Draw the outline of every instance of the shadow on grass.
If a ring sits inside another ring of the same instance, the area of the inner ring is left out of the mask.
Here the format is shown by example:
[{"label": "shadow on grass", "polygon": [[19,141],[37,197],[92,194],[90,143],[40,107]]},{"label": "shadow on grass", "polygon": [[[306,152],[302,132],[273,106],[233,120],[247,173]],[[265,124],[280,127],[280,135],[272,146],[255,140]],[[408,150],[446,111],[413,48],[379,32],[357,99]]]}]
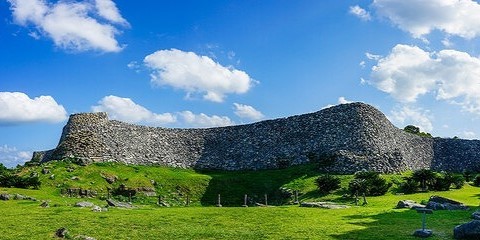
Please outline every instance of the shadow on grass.
[{"label": "shadow on grass", "polygon": [[[389,210],[383,213],[370,215],[366,214],[361,214],[345,216],[344,219],[348,224],[359,226],[361,229],[350,231],[336,235],[331,235],[332,238],[341,240],[350,239],[419,239],[413,236],[414,230],[422,228],[422,215],[413,210]],[[427,215],[426,224],[427,229],[433,230],[433,236],[428,239],[453,239],[453,230],[455,226],[471,221],[470,216],[473,210],[465,211],[457,210],[459,211],[436,211],[431,215]]]},{"label": "shadow on grass", "polygon": [[296,180],[302,183],[302,179],[306,179],[319,174],[314,165],[307,164],[305,165],[296,166],[286,169],[254,171],[233,172],[219,171],[202,171],[201,173],[206,174],[212,177],[206,190],[201,200],[202,205],[207,206],[216,205],[218,200],[218,194],[221,194],[221,204],[224,206],[243,206],[245,194],[247,195],[247,205],[253,205],[257,203],[265,204],[265,195],[267,195],[267,201],[268,205],[281,205],[293,199],[292,191],[281,190],[282,186]]}]

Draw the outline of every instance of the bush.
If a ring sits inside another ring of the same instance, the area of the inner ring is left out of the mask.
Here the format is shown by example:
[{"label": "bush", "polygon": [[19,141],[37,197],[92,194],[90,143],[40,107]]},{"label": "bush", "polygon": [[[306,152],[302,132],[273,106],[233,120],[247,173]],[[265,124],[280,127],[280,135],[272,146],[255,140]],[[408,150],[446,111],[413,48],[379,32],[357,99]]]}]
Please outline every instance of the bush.
[{"label": "bush", "polygon": [[478,175],[476,175],[473,181],[473,185],[479,187],[480,187],[480,174]]},{"label": "bush", "polygon": [[418,182],[423,191],[429,190],[428,189],[428,187],[433,185],[435,183],[436,173],[433,171],[429,169],[420,169],[418,170],[417,170],[413,173],[412,178],[413,180]]},{"label": "bush", "polygon": [[459,174],[455,175],[454,175],[452,179],[452,183],[455,189],[461,189],[464,185],[466,181],[465,177],[461,175],[457,175]]},{"label": "bush", "polygon": [[419,189],[420,185],[420,184],[411,177],[405,177],[404,180],[404,182],[400,183],[399,186],[401,192],[409,194],[410,193],[414,193]]},{"label": "bush", "polygon": [[434,180],[433,185],[432,183],[430,187],[432,190],[439,191],[447,191],[449,190],[452,183],[451,178],[449,175],[438,175]]},{"label": "bush", "polygon": [[316,184],[320,192],[325,194],[335,190],[339,189],[340,187],[341,180],[337,177],[330,175],[326,174],[326,175],[319,176],[315,181]]},{"label": "bush", "polygon": [[388,192],[389,188],[393,185],[382,178],[379,173],[370,171],[363,171],[355,173],[354,178],[349,184],[349,189],[352,195],[354,195],[357,193],[364,194],[368,196],[379,196],[383,195]]}]

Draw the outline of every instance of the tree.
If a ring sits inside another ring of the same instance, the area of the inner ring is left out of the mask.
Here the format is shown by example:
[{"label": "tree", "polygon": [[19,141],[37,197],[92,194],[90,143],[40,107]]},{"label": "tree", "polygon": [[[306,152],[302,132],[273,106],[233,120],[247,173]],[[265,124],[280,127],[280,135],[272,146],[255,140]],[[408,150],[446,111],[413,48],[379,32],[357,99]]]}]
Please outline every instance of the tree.
[{"label": "tree", "polygon": [[339,189],[340,187],[341,180],[337,177],[327,174],[325,175],[319,176],[315,181],[319,191],[324,194],[330,193],[332,191]]},{"label": "tree", "polygon": [[420,128],[413,125],[406,125],[408,126],[404,127],[404,131],[413,134],[418,135],[418,136],[431,138],[433,136],[429,133],[423,132],[420,131]]},{"label": "tree", "polygon": [[414,172],[412,176],[412,179],[420,183],[420,187],[421,187],[423,191],[426,191],[428,189],[428,185],[432,185],[433,184],[436,177],[436,176],[435,172],[429,169],[419,169]]},{"label": "tree", "polygon": [[418,135],[420,132],[420,128],[413,125],[406,125],[408,126],[404,127],[404,131],[410,133]]},{"label": "tree", "polygon": [[358,193],[361,194],[363,193],[368,196],[380,196],[385,194],[393,184],[388,182],[383,178],[381,177],[379,173],[371,171],[361,171],[356,173],[355,174],[354,178],[349,184],[349,188],[352,195],[354,195]]}]

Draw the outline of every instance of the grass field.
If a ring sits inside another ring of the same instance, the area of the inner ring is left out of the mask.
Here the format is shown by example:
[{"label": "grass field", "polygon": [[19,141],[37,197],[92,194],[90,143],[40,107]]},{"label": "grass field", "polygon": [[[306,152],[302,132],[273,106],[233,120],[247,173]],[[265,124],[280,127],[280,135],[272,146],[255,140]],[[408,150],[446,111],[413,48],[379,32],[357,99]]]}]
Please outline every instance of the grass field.
[{"label": "grass field", "polygon": [[[456,225],[470,221],[470,216],[479,204],[480,188],[467,185],[462,189],[443,192],[432,192],[407,195],[397,195],[393,193],[378,197],[368,197],[368,206],[353,206],[350,199],[343,199],[340,192],[324,196],[320,195],[315,191],[313,180],[318,174],[312,166],[300,166],[292,169],[237,173],[219,172],[203,172],[154,167],[101,164],[84,167],[77,166],[73,172],[64,171],[70,166],[66,163],[55,163],[49,166],[56,179],[50,179],[49,174],[41,175],[42,187],[38,190],[28,189],[0,188],[0,192],[17,193],[34,197],[40,201],[22,200],[0,201],[1,218],[0,223],[0,239],[51,239],[56,229],[66,227],[72,236],[85,235],[100,239],[415,239],[412,235],[413,231],[421,227],[421,217],[414,210],[394,209],[398,200],[409,199],[417,201],[427,200],[431,195],[439,195],[463,202],[472,208],[468,211],[437,211],[427,217],[427,227],[434,231],[434,236],[428,239],[453,239],[453,229]],[[76,187],[81,186],[99,190],[108,186],[101,174],[111,174],[119,177],[119,182],[130,186],[151,184],[154,179],[157,193],[172,197],[172,202],[177,205],[171,208],[159,207],[150,203],[156,200],[138,199],[135,209],[110,208],[108,212],[93,212],[88,208],[74,208],[75,202],[87,200],[102,206],[106,205],[104,200],[97,198],[83,199],[61,196],[58,188],[65,186]],[[302,201],[333,200],[348,204],[352,208],[330,210],[326,209],[302,208],[295,205],[288,205],[268,207],[233,207],[241,205],[241,198],[244,192],[276,192],[271,188],[299,188]],[[213,207],[215,196],[220,191],[232,207]],[[178,193],[179,189],[183,191],[188,190],[192,197],[192,205],[186,207],[182,205],[183,198]],[[42,199],[50,202],[50,208],[43,208],[39,206]],[[352,176],[342,176],[344,186]],[[31,171],[39,171],[39,168],[24,169],[26,175]],[[77,175],[80,180],[70,180]],[[392,179],[399,176],[386,176]]]}]

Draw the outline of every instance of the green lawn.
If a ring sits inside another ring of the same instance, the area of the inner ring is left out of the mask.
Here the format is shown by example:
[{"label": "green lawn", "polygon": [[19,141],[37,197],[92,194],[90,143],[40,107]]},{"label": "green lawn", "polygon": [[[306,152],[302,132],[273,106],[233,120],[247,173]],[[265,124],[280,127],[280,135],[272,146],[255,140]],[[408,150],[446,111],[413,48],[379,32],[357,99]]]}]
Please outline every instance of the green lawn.
[{"label": "green lawn", "polygon": [[[463,202],[472,208],[468,211],[437,211],[427,217],[427,227],[434,231],[434,236],[428,239],[453,239],[453,226],[470,221],[470,216],[479,204],[480,188],[465,185],[463,189],[444,192],[432,192],[407,195],[396,195],[391,192],[384,196],[367,198],[369,204],[365,206],[354,206],[351,199],[343,199],[341,190],[333,194],[323,196],[316,193],[313,181],[318,174],[312,166],[301,166],[291,169],[256,172],[196,172],[192,170],[184,170],[154,167],[101,164],[84,167],[78,167],[72,172],[65,171],[69,164],[63,163],[49,166],[56,179],[49,179],[49,174],[41,175],[42,185],[41,190],[6,188],[0,188],[0,193],[17,193],[34,197],[39,201],[21,200],[0,201],[0,239],[51,239],[56,229],[66,227],[72,236],[85,235],[100,239],[416,239],[411,236],[414,230],[421,227],[421,217],[414,210],[394,209],[399,200],[408,199],[419,201],[426,200],[432,195],[439,195]],[[100,175],[110,174],[117,175],[122,183],[131,186],[150,185],[154,179],[157,193],[170,197],[175,206],[170,208],[159,207],[150,203],[155,202],[156,197],[138,199],[133,203],[138,207],[134,209],[124,209],[110,208],[108,212],[93,212],[87,208],[73,208],[75,202],[87,200],[104,207],[106,202],[100,198],[88,199],[72,198],[59,195],[59,188],[66,186],[81,187],[100,190],[109,186]],[[270,191],[273,197],[275,190],[282,187],[299,189],[302,193],[301,199],[305,201],[332,200],[348,204],[351,208],[334,210],[306,208],[290,205],[267,207],[232,207],[241,205],[244,191],[258,194]],[[222,193],[228,207],[213,207],[218,192]],[[183,203],[183,195],[178,193],[187,189],[192,198],[192,205],[185,207]],[[50,201],[50,208],[43,208],[39,206],[42,200]],[[341,176],[344,187],[352,176]],[[25,175],[41,168],[24,169]],[[74,176],[78,176],[81,180],[70,180]],[[387,178],[399,177],[394,175]]]}]

